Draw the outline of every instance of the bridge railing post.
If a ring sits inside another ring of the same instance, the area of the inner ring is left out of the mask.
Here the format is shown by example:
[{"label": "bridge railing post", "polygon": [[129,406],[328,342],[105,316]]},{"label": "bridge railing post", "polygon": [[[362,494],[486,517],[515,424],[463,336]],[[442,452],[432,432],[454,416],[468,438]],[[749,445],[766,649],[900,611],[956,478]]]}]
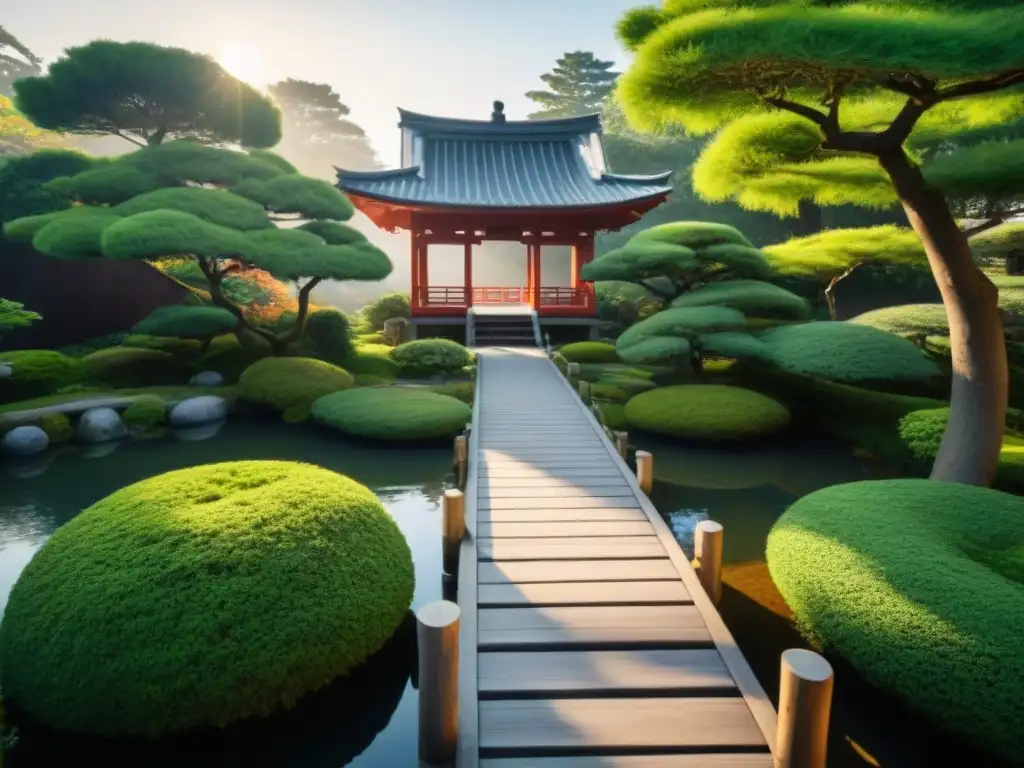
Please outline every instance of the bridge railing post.
[{"label": "bridge railing post", "polygon": [[652,453],[645,451],[636,451],[636,476],[641,489],[644,493],[649,495],[653,487],[653,481],[654,459]]},{"label": "bridge railing post", "polygon": [[829,724],[834,678],[833,669],[826,659],[810,650],[800,649],[788,649],[781,654],[780,690],[776,742],[775,768],[825,768],[826,764]]},{"label": "bridge railing post", "polygon": [[455,489],[445,490],[443,501],[443,569],[445,573],[453,576],[457,575],[459,562],[459,553],[462,542],[466,534],[465,509],[465,501],[463,492]]},{"label": "bridge railing post", "polygon": [[441,600],[424,605],[417,613],[419,714],[419,760],[430,765],[445,766],[455,763],[458,739],[458,673],[460,608],[454,602]]},{"label": "bridge railing post", "polygon": [[615,431],[614,433],[616,449],[622,459],[625,460],[628,455],[629,440],[627,431]]},{"label": "bridge railing post", "polygon": [[714,604],[718,604],[721,598],[722,586],[723,526],[716,522],[709,520],[703,520],[698,523],[695,531],[694,548],[695,558],[699,563],[698,576],[703,588]]},{"label": "bridge railing post", "polygon": [[454,440],[453,464],[458,465],[466,462],[468,457],[468,452],[467,437],[464,435],[458,435]]}]

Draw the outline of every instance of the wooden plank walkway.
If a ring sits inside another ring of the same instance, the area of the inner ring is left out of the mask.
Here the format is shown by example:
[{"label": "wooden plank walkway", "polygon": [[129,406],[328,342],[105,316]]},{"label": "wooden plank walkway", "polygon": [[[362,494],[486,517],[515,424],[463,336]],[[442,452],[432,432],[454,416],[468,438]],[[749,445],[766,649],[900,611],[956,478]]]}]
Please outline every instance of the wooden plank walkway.
[{"label": "wooden plank walkway", "polygon": [[461,611],[460,648],[459,768],[771,768],[776,714],[673,536],[589,411],[540,349],[481,349],[466,492],[467,536],[460,551],[459,600]]}]

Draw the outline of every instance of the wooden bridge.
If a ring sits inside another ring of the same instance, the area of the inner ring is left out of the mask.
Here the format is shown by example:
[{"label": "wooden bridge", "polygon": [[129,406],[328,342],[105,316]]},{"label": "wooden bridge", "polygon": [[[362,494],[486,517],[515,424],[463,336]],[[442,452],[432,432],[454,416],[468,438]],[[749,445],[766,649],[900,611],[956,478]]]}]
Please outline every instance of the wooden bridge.
[{"label": "wooden bridge", "polygon": [[673,536],[587,407],[540,349],[481,349],[465,497],[467,534],[461,545],[459,575],[458,767],[463,768],[597,768],[770,768],[776,732],[776,713]]}]

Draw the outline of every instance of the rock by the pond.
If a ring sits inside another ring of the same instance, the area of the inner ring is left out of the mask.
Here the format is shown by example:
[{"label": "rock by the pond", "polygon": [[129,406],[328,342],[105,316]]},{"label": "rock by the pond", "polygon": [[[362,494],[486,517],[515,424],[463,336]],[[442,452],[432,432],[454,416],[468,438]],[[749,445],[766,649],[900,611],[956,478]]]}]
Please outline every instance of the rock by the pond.
[{"label": "rock by the pond", "polygon": [[10,378],[13,374],[13,367],[8,363],[0,362],[0,379],[5,379]]},{"label": "rock by the pond", "polygon": [[14,456],[29,456],[41,453],[49,447],[49,438],[45,431],[36,426],[18,426],[6,433],[0,441],[0,452]]},{"label": "rock by the pond", "polygon": [[208,387],[221,386],[224,382],[224,378],[219,372],[213,371],[205,371],[194,374],[189,382],[190,386],[199,386]]},{"label": "rock by the pond", "polygon": [[76,441],[83,443],[101,443],[121,439],[128,433],[118,413],[114,409],[107,407],[99,407],[86,410],[81,416],[76,429]]},{"label": "rock by the pond", "polygon": [[228,405],[225,399],[217,396],[207,395],[185,400],[174,406],[169,415],[169,422],[172,427],[187,427],[201,425],[226,419],[228,412]]}]

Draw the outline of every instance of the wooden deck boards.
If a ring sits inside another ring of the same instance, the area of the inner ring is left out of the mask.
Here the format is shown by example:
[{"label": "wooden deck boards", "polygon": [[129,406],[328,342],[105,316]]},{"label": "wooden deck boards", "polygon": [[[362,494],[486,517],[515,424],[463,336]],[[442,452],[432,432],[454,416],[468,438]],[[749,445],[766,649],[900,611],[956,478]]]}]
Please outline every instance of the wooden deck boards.
[{"label": "wooden deck boards", "polygon": [[458,594],[463,613],[460,679],[460,768],[699,768],[768,768],[775,714],[668,530],[590,414],[551,363],[538,350],[482,350],[471,438],[467,501],[468,540],[464,547]]}]

